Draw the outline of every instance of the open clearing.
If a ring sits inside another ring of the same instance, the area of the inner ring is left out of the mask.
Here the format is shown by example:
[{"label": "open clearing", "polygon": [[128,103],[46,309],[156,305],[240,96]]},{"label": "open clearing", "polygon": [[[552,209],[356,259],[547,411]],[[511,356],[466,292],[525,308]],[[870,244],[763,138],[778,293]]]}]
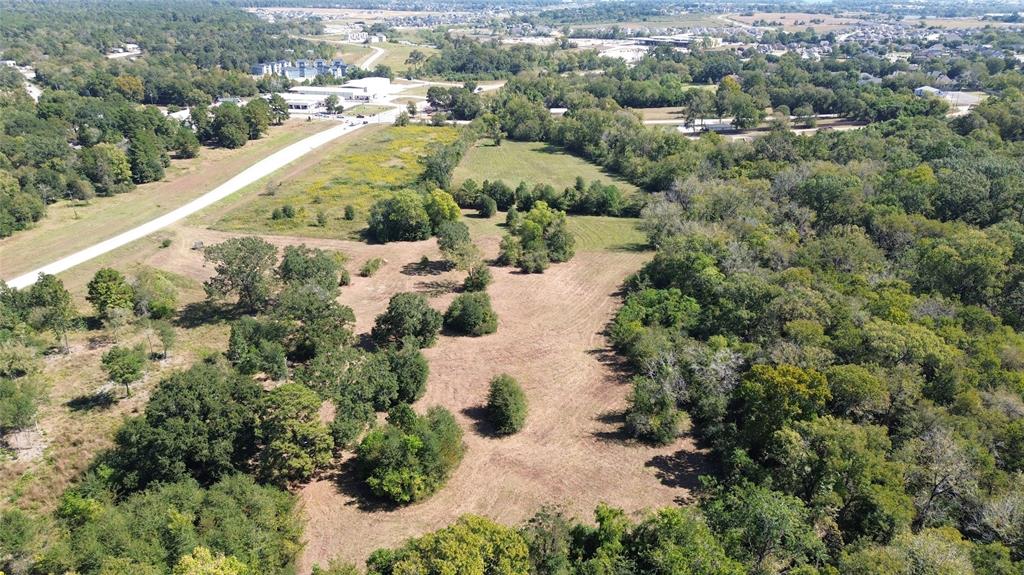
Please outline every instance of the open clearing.
[{"label": "open clearing", "polygon": [[576,176],[582,176],[587,183],[593,180],[614,184],[625,194],[635,193],[638,189],[626,181],[607,174],[599,167],[553,146],[538,142],[525,142],[503,141],[500,146],[493,146],[486,138],[469,150],[454,172],[453,180],[456,186],[467,179],[473,178],[479,183],[485,180],[503,180],[507,184],[514,187],[522,180],[530,184],[549,184],[559,190],[575,185]]},{"label": "open clearing", "polygon": [[[667,447],[653,448],[623,441],[618,430],[628,388],[601,333],[617,305],[616,291],[626,275],[639,267],[650,254],[635,252],[581,252],[569,263],[552,266],[545,274],[524,275],[507,268],[494,268],[495,281],[488,290],[500,319],[497,333],[480,338],[442,337],[435,347],[425,350],[431,369],[426,396],[415,406],[420,411],[437,404],[452,410],[465,432],[466,457],[446,486],[426,502],[403,508],[383,508],[367,498],[345,461],[338,475],[329,475],[302,488],[301,497],[307,521],[300,573],[336,557],[361,564],[373,549],[399,544],[403,540],[443,526],[465,513],[483,514],[506,524],[519,524],[544,504],[558,504],[574,515],[588,519],[598,503],[605,502],[634,512],[688,498],[702,460],[687,438]],[[427,291],[449,279],[448,274],[424,277],[402,273],[424,253],[437,254],[433,241],[411,244],[350,247],[355,263],[367,258],[359,252],[376,247],[389,262],[379,275],[344,288],[341,301],[355,310],[360,330],[368,330],[392,293],[413,290]],[[479,419],[489,380],[502,371],[515,376],[523,385],[531,408],[525,429],[511,438],[490,438]],[[431,300],[436,309],[443,309],[453,296],[445,294]],[[489,256],[496,253],[496,237],[480,242]]]},{"label": "open clearing", "polygon": [[374,44],[374,46],[384,49],[386,54],[374,64],[388,66],[396,73],[403,73],[413,67],[405,63],[412,51],[418,51],[428,58],[439,51],[437,49],[425,46],[414,46],[388,42],[386,43]]},{"label": "open clearing", "polygon": [[718,27],[723,26],[723,22],[715,14],[705,13],[684,13],[670,15],[645,17],[622,22],[611,20],[578,24],[571,24],[573,28],[583,29],[600,28],[608,28],[614,26],[622,28],[654,28],[663,27],[667,28],[706,27]]},{"label": "open clearing", "polygon": [[[432,142],[450,142],[457,136],[454,129],[415,125],[398,128],[383,125],[363,130],[359,138],[329,145],[325,151],[297,164],[296,168],[281,173],[238,193],[221,204],[210,208],[211,213],[224,214],[212,227],[219,230],[353,239],[365,226],[369,207],[378,199],[414,183],[423,171],[419,160]],[[287,204],[294,207],[297,215],[290,219],[271,219],[273,211]],[[342,218],[345,205],[353,205],[357,211],[356,219],[349,221]],[[316,216],[322,210],[328,219],[328,226],[316,226]]]},{"label": "open clearing", "polygon": [[238,149],[203,148],[198,158],[173,161],[164,180],[139,186],[130,192],[112,197],[96,198],[87,205],[74,202],[62,202],[49,206],[46,216],[34,228],[17,233],[0,241],[0,271],[3,277],[14,277],[137,226],[188,202],[216,187],[261,158],[333,125],[325,122],[305,122],[293,120],[280,127],[272,127],[269,134]]},{"label": "open clearing", "polygon": [[783,30],[791,32],[802,31],[810,28],[819,33],[824,33],[846,29],[863,21],[852,17],[842,16],[835,16],[827,14],[807,13],[758,12],[750,14],[729,14],[728,18],[751,26],[756,22],[778,23]]}]

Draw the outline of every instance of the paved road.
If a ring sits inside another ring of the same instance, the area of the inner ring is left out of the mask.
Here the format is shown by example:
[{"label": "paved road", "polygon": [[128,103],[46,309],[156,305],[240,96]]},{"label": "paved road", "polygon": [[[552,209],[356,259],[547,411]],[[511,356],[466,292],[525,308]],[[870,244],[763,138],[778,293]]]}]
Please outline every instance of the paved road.
[{"label": "paved road", "polygon": [[244,188],[322,146],[340,137],[372,124],[394,121],[397,112],[395,108],[375,116],[371,124],[339,125],[318,133],[278,151],[252,165],[216,188],[180,207],[137,227],[105,240],[37,269],[6,281],[10,287],[21,289],[34,284],[40,273],[57,274],[137,240],[185,218]]}]

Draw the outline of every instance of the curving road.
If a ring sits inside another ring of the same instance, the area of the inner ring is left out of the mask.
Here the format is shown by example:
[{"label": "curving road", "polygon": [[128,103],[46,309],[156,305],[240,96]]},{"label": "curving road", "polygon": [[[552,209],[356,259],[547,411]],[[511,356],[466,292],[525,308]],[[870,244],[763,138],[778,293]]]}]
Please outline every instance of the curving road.
[{"label": "curving road", "polygon": [[278,151],[257,162],[214,189],[184,205],[148,222],[32,271],[6,281],[10,287],[21,289],[34,284],[40,273],[57,274],[137,240],[185,218],[246,187],[320,147],[340,137],[372,124],[386,122],[393,122],[398,112],[396,108],[375,116],[371,124],[342,124],[318,133]]}]

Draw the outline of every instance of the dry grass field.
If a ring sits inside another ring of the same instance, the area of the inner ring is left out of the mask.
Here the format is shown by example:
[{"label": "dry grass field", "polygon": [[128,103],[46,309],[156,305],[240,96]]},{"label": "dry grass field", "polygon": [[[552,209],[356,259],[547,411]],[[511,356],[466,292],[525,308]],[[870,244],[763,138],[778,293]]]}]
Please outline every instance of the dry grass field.
[{"label": "dry grass field", "polygon": [[[603,501],[635,512],[687,499],[703,459],[688,438],[659,449],[625,442],[618,432],[628,386],[601,334],[617,305],[616,290],[627,274],[642,265],[647,253],[580,253],[570,263],[554,266],[542,275],[526,275],[502,268],[495,269],[495,283],[488,289],[500,319],[497,333],[480,338],[443,337],[435,347],[424,351],[432,367],[426,396],[416,404],[417,410],[440,404],[453,412],[465,431],[466,457],[446,486],[426,502],[403,508],[382,507],[367,497],[343,461],[340,473],[328,475],[304,487],[300,493],[307,518],[306,545],[300,566],[301,573],[336,557],[361,564],[372,550],[442,527],[464,513],[482,514],[511,525],[525,520],[544,504],[555,504],[584,519]],[[370,318],[382,308],[390,294],[444,281],[446,277],[430,278],[403,275],[402,269],[417,258],[416,245],[404,245],[402,255],[389,253],[387,270],[371,284],[355,284],[344,292],[341,300],[355,309],[362,330],[371,326]],[[514,437],[498,439],[489,436],[480,414],[490,378],[503,371],[515,376],[523,385],[531,408],[525,429]],[[431,300],[441,310],[452,296],[444,295]],[[496,248],[492,237],[488,252]]]},{"label": "dry grass field", "polygon": [[729,19],[751,25],[756,21],[779,22],[783,30],[790,32],[801,31],[811,28],[820,33],[844,30],[859,22],[856,18],[845,16],[835,16],[827,14],[802,13],[762,12],[757,12],[750,15],[732,14],[728,15]]}]

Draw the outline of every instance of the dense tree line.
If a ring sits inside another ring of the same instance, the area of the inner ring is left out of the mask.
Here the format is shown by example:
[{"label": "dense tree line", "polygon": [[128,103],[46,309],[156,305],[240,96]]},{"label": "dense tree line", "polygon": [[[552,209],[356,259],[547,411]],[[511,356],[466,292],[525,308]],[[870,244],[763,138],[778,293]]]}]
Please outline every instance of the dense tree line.
[{"label": "dense tree line", "polygon": [[[1024,182],[1019,147],[1001,139],[997,125],[981,125],[962,136],[953,130],[971,121],[903,118],[843,135],[796,136],[780,131],[752,143],[708,149],[708,160],[729,149],[741,155],[683,181],[645,208],[645,228],[658,255],[630,280],[625,302],[608,331],[613,342],[637,370],[625,426],[634,436],[657,443],[674,441],[686,422],[713,447],[725,471],[706,495],[709,522],[734,557],[756,572],[774,572],[807,564],[820,572],[875,573],[880,561],[892,562],[896,573],[919,560],[951,572],[999,573],[1024,556],[1019,539],[1003,518],[1007,502],[1019,497],[1021,467],[1015,446],[1020,426],[1020,368],[1010,351],[1020,345],[1020,314],[1016,308],[1020,198],[1009,192]],[[751,490],[762,490],[793,526],[762,554],[746,543],[730,549],[730,520],[720,524],[717,514],[738,511]],[[918,557],[908,550],[919,544],[943,550],[944,556]],[[800,530],[826,535],[798,542],[791,537]]]}]

